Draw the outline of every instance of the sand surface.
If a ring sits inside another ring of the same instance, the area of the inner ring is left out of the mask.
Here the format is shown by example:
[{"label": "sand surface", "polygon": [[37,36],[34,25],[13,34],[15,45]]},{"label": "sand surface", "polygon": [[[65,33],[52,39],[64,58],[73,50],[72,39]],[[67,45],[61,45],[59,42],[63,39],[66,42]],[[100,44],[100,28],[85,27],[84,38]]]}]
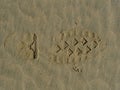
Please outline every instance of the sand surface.
[{"label": "sand surface", "polygon": [[120,28],[120,0],[0,0],[0,90],[120,90]]}]

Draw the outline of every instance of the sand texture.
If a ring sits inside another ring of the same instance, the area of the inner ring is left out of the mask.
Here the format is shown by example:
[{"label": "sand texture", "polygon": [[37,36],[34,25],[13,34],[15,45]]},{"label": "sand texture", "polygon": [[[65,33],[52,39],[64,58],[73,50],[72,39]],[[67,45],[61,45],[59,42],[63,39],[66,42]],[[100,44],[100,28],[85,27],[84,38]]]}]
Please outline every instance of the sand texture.
[{"label": "sand texture", "polygon": [[0,0],[0,90],[120,90],[120,28],[120,0]]}]

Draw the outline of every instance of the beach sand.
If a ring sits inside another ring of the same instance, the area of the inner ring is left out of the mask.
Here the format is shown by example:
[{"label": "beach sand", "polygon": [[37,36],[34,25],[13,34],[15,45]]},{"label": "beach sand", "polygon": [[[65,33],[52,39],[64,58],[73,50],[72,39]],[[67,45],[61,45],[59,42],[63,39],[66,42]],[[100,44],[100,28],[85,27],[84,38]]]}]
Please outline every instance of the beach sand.
[{"label": "beach sand", "polygon": [[0,90],[120,90],[120,39],[120,0],[0,0]]}]

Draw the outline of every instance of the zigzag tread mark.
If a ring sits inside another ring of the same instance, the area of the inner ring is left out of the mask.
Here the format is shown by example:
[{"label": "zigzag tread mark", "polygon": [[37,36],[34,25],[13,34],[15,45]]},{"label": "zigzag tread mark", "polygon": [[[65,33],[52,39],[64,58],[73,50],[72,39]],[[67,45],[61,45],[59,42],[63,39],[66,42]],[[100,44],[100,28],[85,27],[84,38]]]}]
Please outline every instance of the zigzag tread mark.
[{"label": "zigzag tread mark", "polygon": [[58,48],[56,52],[57,53],[61,51],[62,50],[60,46],[58,44],[57,47]]}]

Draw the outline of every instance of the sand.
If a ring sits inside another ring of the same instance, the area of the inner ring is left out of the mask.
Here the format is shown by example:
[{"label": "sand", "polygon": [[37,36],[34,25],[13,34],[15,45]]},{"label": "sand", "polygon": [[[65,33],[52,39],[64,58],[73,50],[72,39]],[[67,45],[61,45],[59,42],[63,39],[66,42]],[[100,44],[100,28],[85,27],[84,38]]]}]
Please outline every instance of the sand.
[{"label": "sand", "polygon": [[120,52],[119,48],[120,44],[120,0],[0,0],[0,90],[120,90]]}]

